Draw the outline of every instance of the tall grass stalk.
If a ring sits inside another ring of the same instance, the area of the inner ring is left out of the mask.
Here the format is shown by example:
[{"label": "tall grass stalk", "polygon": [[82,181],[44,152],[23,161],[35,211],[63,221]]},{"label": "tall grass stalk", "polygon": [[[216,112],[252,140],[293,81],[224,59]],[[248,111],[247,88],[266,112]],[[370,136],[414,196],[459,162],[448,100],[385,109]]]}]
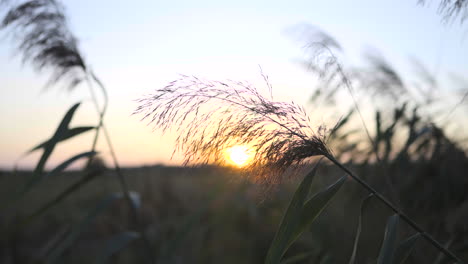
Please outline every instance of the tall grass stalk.
[{"label": "tall grass stalk", "polygon": [[[139,230],[141,237],[145,244],[152,263],[154,260],[153,251],[138,221],[138,212],[131,199],[128,185],[118,163],[117,157],[107,129],[104,123],[104,118],[108,104],[108,96],[104,85],[88,67],[78,47],[77,40],[69,29],[63,7],[59,1],[53,0],[28,0],[11,6],[2,21],[1,29],[9,28],[12,36],[19,43],[17,48],[23,57],[23,62],[30,62],[36,70],[41,71],[46,69],[52,71],[52,76],[49,80],[48,86],[64,81],[68,88],[72,89],[84,81],[86,81],[89,88],[93,103],[99,116],[99,120],[92,143],[91,152],[95,152],[101,128],[103,130],[105,139],[110,152],[116,174],[125,197],[130,207],[135,225]],[[92,82],[97,84],[104,98],[104,105],[100,108]],[[0,5],[9,6],[11,1],[1,0]],[[88,161],[88,167],[91,163],[92,156]]]},{"label": "tall grass stalk", "polygon": [[[143,228],[145,228],[140,223],[138,215],[138,211],[130,195],[130,190],[127,182],[118,162],[117,156],[108,131],[104,121],[104,117],[106,113],[109,101],[107,91],[102,82],[93,72],[89,71],[86,78],[90,93],[98,115],[99,115],[99,120],[92,146],[92,150],[94,151],[99,137],[99,130],[103,130],[105,140],[109,149],[114,169],[123,192],[124,198],[126,199],[131,211],[132,220],[136,227],[140,236],[143,240],[151,263],[156,263],[156,261],[151,244]],[[96,82],[102,93],[104,100],[102,108],[99,110],[99,105],[92,81]],[[88,167],[92,160],[90,158],[89,160]]]}]

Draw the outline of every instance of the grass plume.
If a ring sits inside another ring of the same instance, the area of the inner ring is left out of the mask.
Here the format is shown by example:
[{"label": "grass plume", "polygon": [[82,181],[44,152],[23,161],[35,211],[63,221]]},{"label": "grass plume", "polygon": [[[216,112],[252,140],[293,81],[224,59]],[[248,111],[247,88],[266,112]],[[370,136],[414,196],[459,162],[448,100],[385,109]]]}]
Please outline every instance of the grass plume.
[{"label": "grass plume", "polygon": [[171,127],[176,127],[179,135],[176,141],[177,145],[176,150],[182,151],[185,155],[185,164],[192,163],[222,163],[224,159],[224,151],[230,147],[237,145],[249,145],[254,151],[253,160],[247,167],[259,180],[274,181],[280,179],[285,170],[299,164],[313,156],[331,154],[325,143],[326,130],[323,126],[319,126],[315,129],[311,127],[309,118],[306,113],[304,108],[294,103],[278,102],[272,100],[261,95],[257,89],[251,85],[242,82],[228,81],[224,82],[203,80],[196,77],[182,76],[165,87],[156,91],[152,94],[138,100],[139,105],[134,113],[143,115],[142,120],[149,120],[156,128],[160,128],[164,131]]},{"label": "grass plume", "polygon": [[[10,29],[10,33],[13,38],[18,43],[16,48],[22,56],[23,63],[30,62],[37,71],[41,71],[48,69],[52,71],[52,75],[50,78],[47,87],[60,81],[65,81],[68,88],[71,89],[81,83],[86,77],[86,65],[79,51],[77,41],[69,29],[63,6],[58,2],[54,0],[31,0],[12,6],[4,17],[1,22],[0,29]],[[9,1],[1,1],[0,5],[6,5]]]}]

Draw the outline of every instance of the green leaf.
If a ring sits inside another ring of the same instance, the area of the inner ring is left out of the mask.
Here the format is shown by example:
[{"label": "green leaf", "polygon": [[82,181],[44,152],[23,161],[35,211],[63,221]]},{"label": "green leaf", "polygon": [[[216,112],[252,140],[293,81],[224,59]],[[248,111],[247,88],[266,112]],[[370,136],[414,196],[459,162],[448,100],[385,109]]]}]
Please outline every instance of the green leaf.
[{"label": "green leaf", "polygon": [[417,242],[418,238],[422,237],[420,233],[418,233],[406,239],[401,243],[400,244],[396,250],[394,260],[395,258],[395,264],[400,264],[404,263],[410,254],[414,247],[416,242]]},{"label": "green leaf", "polygon": [[76,155],[70,158],[63,162],[43,177],[46,178],[54,176],[55,176],[64,171],[69,166],[76,161],[82,158],[89,158],[94,156],[98,153],[94,151],[90,151],[88,152],[84,152]]},{"label": "green leaf", "polygon": [[314,175],[315,176],[318,164],[303,180],[296,191],[290,203],[268,252],[265,264],[278,264],[287,250],[291,245],[305,230],[309,228],[312,223],[328,204],[331,199],[341,187],[346,179],[346,177],[343,177],[335,183],[330,186],[325,190],[317,194],[308,200],[306,201]]},{"label": "green leaf", "polygon": [[123,194],[117,193],[109,196],[103,199],[90,211],[88,213],[72,230],[66,239],[51,253],[47,259],[47,263],[53,264],[58,262],[63,253],[69,248],[70,248],[82,232],[87,229],[95,218],[112,204],[114,201],[123,197]]},{"label": "green leaf", "polygon": [[[57,143],[61,141],[72,137],[87,131],[94,127],[78,127],[73,129],[69,129],[68,127],[74,114],[78,107],[79,107],[80,103],[75,103],[67,112],[60,123],[53,136],[48,140],[40,144],[25,154],[27,154],[38,149],[43,148],[43,152],[34,170],[32,175],[27,180],[25,185],[21,190],[14,194],[12,198],[8,199],[7,207],[10,208],[14,203],[20,199],[34,186],[42,180],[43,175],[45,166]],[[72,160],[67,164],[62,164],[58,166],[67,166],[76,160]]]},{"label": "green leaf", "polygon": [[43,146],[44,150],[42,155],[34,171],[34,177],[39,177],[42,173],[44,169],[46,163],[56,145],[66,134],[68,130],[68,127],[74,114],[78,107],[79,107],[80,103],[77,103],[71,107],[65,115],[51,139],[46,142],[48,143]]},{"label": "green leaf", "polygon": [[[57,142],[64,141],[68,139],[90,130],[95,129],[96,128],[92,126],[85,126],[81,127],[76,127],[71,129],[67,129],[59,139]],[[38,145],[27,152],[26,154],[33,152],[42,148],[46,148],[47,145],[51,143],[50,140],[48,140]]]},{"label": "green leaf", "polygon": [[70,186],[64,190],[53,199],[41,207],[33,213],[17,224],[17,228],[15,230],[25,225],[41,215],[48,210],[63,200],[71,194],[77,190],[96,177],[100,172],[94,171],[89,172],[78,181]]},{"label": "green leaf", "polygon": [[64,170],[70,165],[74,162],[82,158],[86,158],[91,157],[97,154],[97,152],[92,151],[88,152],[81,153],[65,161],[49,172],[49,173],[42,177],[34,177],[32,178],[28,181],[23,189],[13,197],[9,203],[12,206],[35,186],[40,183],[43,179],[55,176],[60,173]]},{"label": "green leaf", "polygon": [[105,249],[100,251],[95,263],[98,264],[104,264],[109,262],[110,257],[111,257],[116,253],[123,249],[132,242],[140,237],[139,233],[127,231],[116,235],[108,240]]},{"label": "green leaf", "polygon": [[397,229],[399,221],[399,216],[396,214],[389,217],[387,223],[384,239],[379,255],[378,259],[377,264],[393,264],[396,249],[397,237]]},{"label": "green leaf", "polygon": [[319,163],[317,164],[304,178],[295,192],[278,229],[267,254],[265,264],[275,264],[280,263],[282,257],[290,245],[291,237],[296,231],[301,221],[300,219],[302,212],[304,203],[309,193],[312,182],[317,170]]},{"label": "green leaf", "polygon": [[299,237],[299,235],[308,229],[312,223],[321,213],[327,206],[331,200],[345,182],[347,177],[343,176],[337,181],[333,184],[328,187],[324,190],[315,195],[311,198],[304,204],[302,212],[300,218],[300,225],[291,238],[290,245]]},{"label": "green leaf", "polygon": [[359,219],[358,220],[358,225],[357,229],[354,243],[353,248],[352,254],[350,258],[349,264],[354,264],[357,252],[360,236],[362,229],[362,220],[365,208],[368,203],[368,202],[373,196],[373,194],[371,194],[367,197],[361,202]]}]

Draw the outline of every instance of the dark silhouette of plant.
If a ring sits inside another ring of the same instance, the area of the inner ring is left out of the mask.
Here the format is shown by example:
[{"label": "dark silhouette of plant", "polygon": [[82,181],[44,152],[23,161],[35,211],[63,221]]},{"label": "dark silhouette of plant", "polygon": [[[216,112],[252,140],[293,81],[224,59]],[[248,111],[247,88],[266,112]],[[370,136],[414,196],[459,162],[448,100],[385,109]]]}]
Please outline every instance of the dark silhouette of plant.
[{"label": "dark silhouette of plant", "polygon": [[[17,42],[17,50],[22,56],[23,63],[31,63],[37,71],[51,70],[52,74],[48,86],[56,83],[62,80],[66,81],[69,89],[73,88],[86,79],[87,68],[85,62],[78,48],[77,40],[72,34],[69,29],[63,7],[59,2],[52,0],[34,0],[25,2],[16,6],[9,10],[1,22],[1,29],[10,29],[10,33]],[[6,0],[0,4],[6,4]]]},{"label": "dark silhouette of plant", "polygon": [[[71,186],[49,203],[45,205],[28,218],[33,218],[40,215],[75,191],[95,177],[93,159],[96,153],[96,147],[101,129],[104,133],[105,139],[109,148],[115,171],[123,192],[123,196],[127,201],[132,211],[134,225],[141,231],[138,237],[144,240],[147,252],[152,262],[154,261],[151,247],[138,222],[137,206],[130,194],[130,190],[122,173],[108,132],[104,123],[104,117],[107,109],[108,101],[107,92],[103,84],[85,62],[79,49],[76,37],[69,30],[64,8],[60,2],[55,0],[31,0],[18,3],[11,1],[2,0],[0,5],[8,8],[6,14],[1,21],[0,29],[8,30],[13,39],[17,42],[17,50],[22,56],[23,63],[31,63],[35,69],[41,72],[45,70],[52,71],[47,87],[63,81],[70,90],[85,81],[90,90],[93,102],[99,117],[99,122],[95,129],[95,134],[92,144],[91,151],[79,154],[66,161],[53,170],[56,173],[62,171],[72,163],[81,158],[88,158],[88,171],[82,179]],[[35,150],[43,148],[44,151],[33,176],[26,188],[21,192],[22,196],[45,177],[43,169],[55,146],[59,142],[78,135],[90,129],[79,128],[68,129],[68,124],[79,104],[76,104],[70,109],[52,138],[43,144],[43,147],[32,149]],[[97,85],[104,99],[102,106],[99,105],[93,85]],[[60,245],[55,250],[54,261],[57,261],[66,246]],[[134,239],[136,236],[124,236],[125,239]],[[115,200],[116,196],[110,199]]]}]

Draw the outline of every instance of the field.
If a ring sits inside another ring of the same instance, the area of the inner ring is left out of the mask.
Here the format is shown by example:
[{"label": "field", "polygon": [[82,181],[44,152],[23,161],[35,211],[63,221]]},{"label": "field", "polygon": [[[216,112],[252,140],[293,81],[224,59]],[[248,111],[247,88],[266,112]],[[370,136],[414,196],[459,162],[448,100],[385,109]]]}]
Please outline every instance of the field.
[{"label": "field", "polygon": [[[279,185],[273,190],[266,190],[262,184],[250,182],[238,170],[215,167],[192,168],[155,166],[125,169],[131,190],[140,193],[139,224],[149,236],[155,252],[162,263],[262,263],[279,223],[300,177],[291,178],[284,184]],[[107,171],[51,209],[37,221],[25,228],[12,240],[7,239],[14,223],[49,200],[79,177],[80,172],[76,171],[62,174],[42,184],[17,205],[18,209],[14,215],[3,214],[1,230],[2,234],[1,263],[33,263],[44,256],[53,244],[59,242],[72,226],[80,222],[96,203],[108,194],[121,191],[112,172]],[[345,263],[351,254],[359,215],[360,200],[368,195],[356,183],[348,182],[309,231],[305,232],[288,252],[287,256],[306,254],[308,259],[296,263]],[[132,228],[131,214],[126,203],[122,200],[115,202],[107,209],[99,214],[64,254],[64,263],[93,263],[105,247],[106,240],[121,232]],[[372,201],[365,212],[357,263],[371,263],[377,257],[382,241],[386,218],[392,213],[380,205],[378,201]],[[111,263],[138,263],[145,259],[144,246],[135,240],[128,248],[113,256]],[[2,172],[0,190],[2,200],[18,186],[22,184],[28,172],[20,172],[14,177],[9,172]],[[407,263],[420,263],[421,258],[435,260],[439,251],[420,240]],[[313,192],[334,181],[340,172],[331,166],[323,165],[313,186]],[[436,231],[439,239],[447,239],[447,228],[433,225],[439,216],[433,217],[412,211],[415,218],[432,232]],[[457,243],[460,248],[457,252],[464,252],[464,258],[468,257],[468,251],[463,243]],[[405,236],[414,231],[404,226],[400,235]],[[447,214],[458,211],[450,208]],[[372,180],[372,176],[368,175],[365,179]],[[447,223],[445,218],[439,224]],[[373,185],[380,186],[377,180]],[[376,168],[367,168],[377,172]]]}]

